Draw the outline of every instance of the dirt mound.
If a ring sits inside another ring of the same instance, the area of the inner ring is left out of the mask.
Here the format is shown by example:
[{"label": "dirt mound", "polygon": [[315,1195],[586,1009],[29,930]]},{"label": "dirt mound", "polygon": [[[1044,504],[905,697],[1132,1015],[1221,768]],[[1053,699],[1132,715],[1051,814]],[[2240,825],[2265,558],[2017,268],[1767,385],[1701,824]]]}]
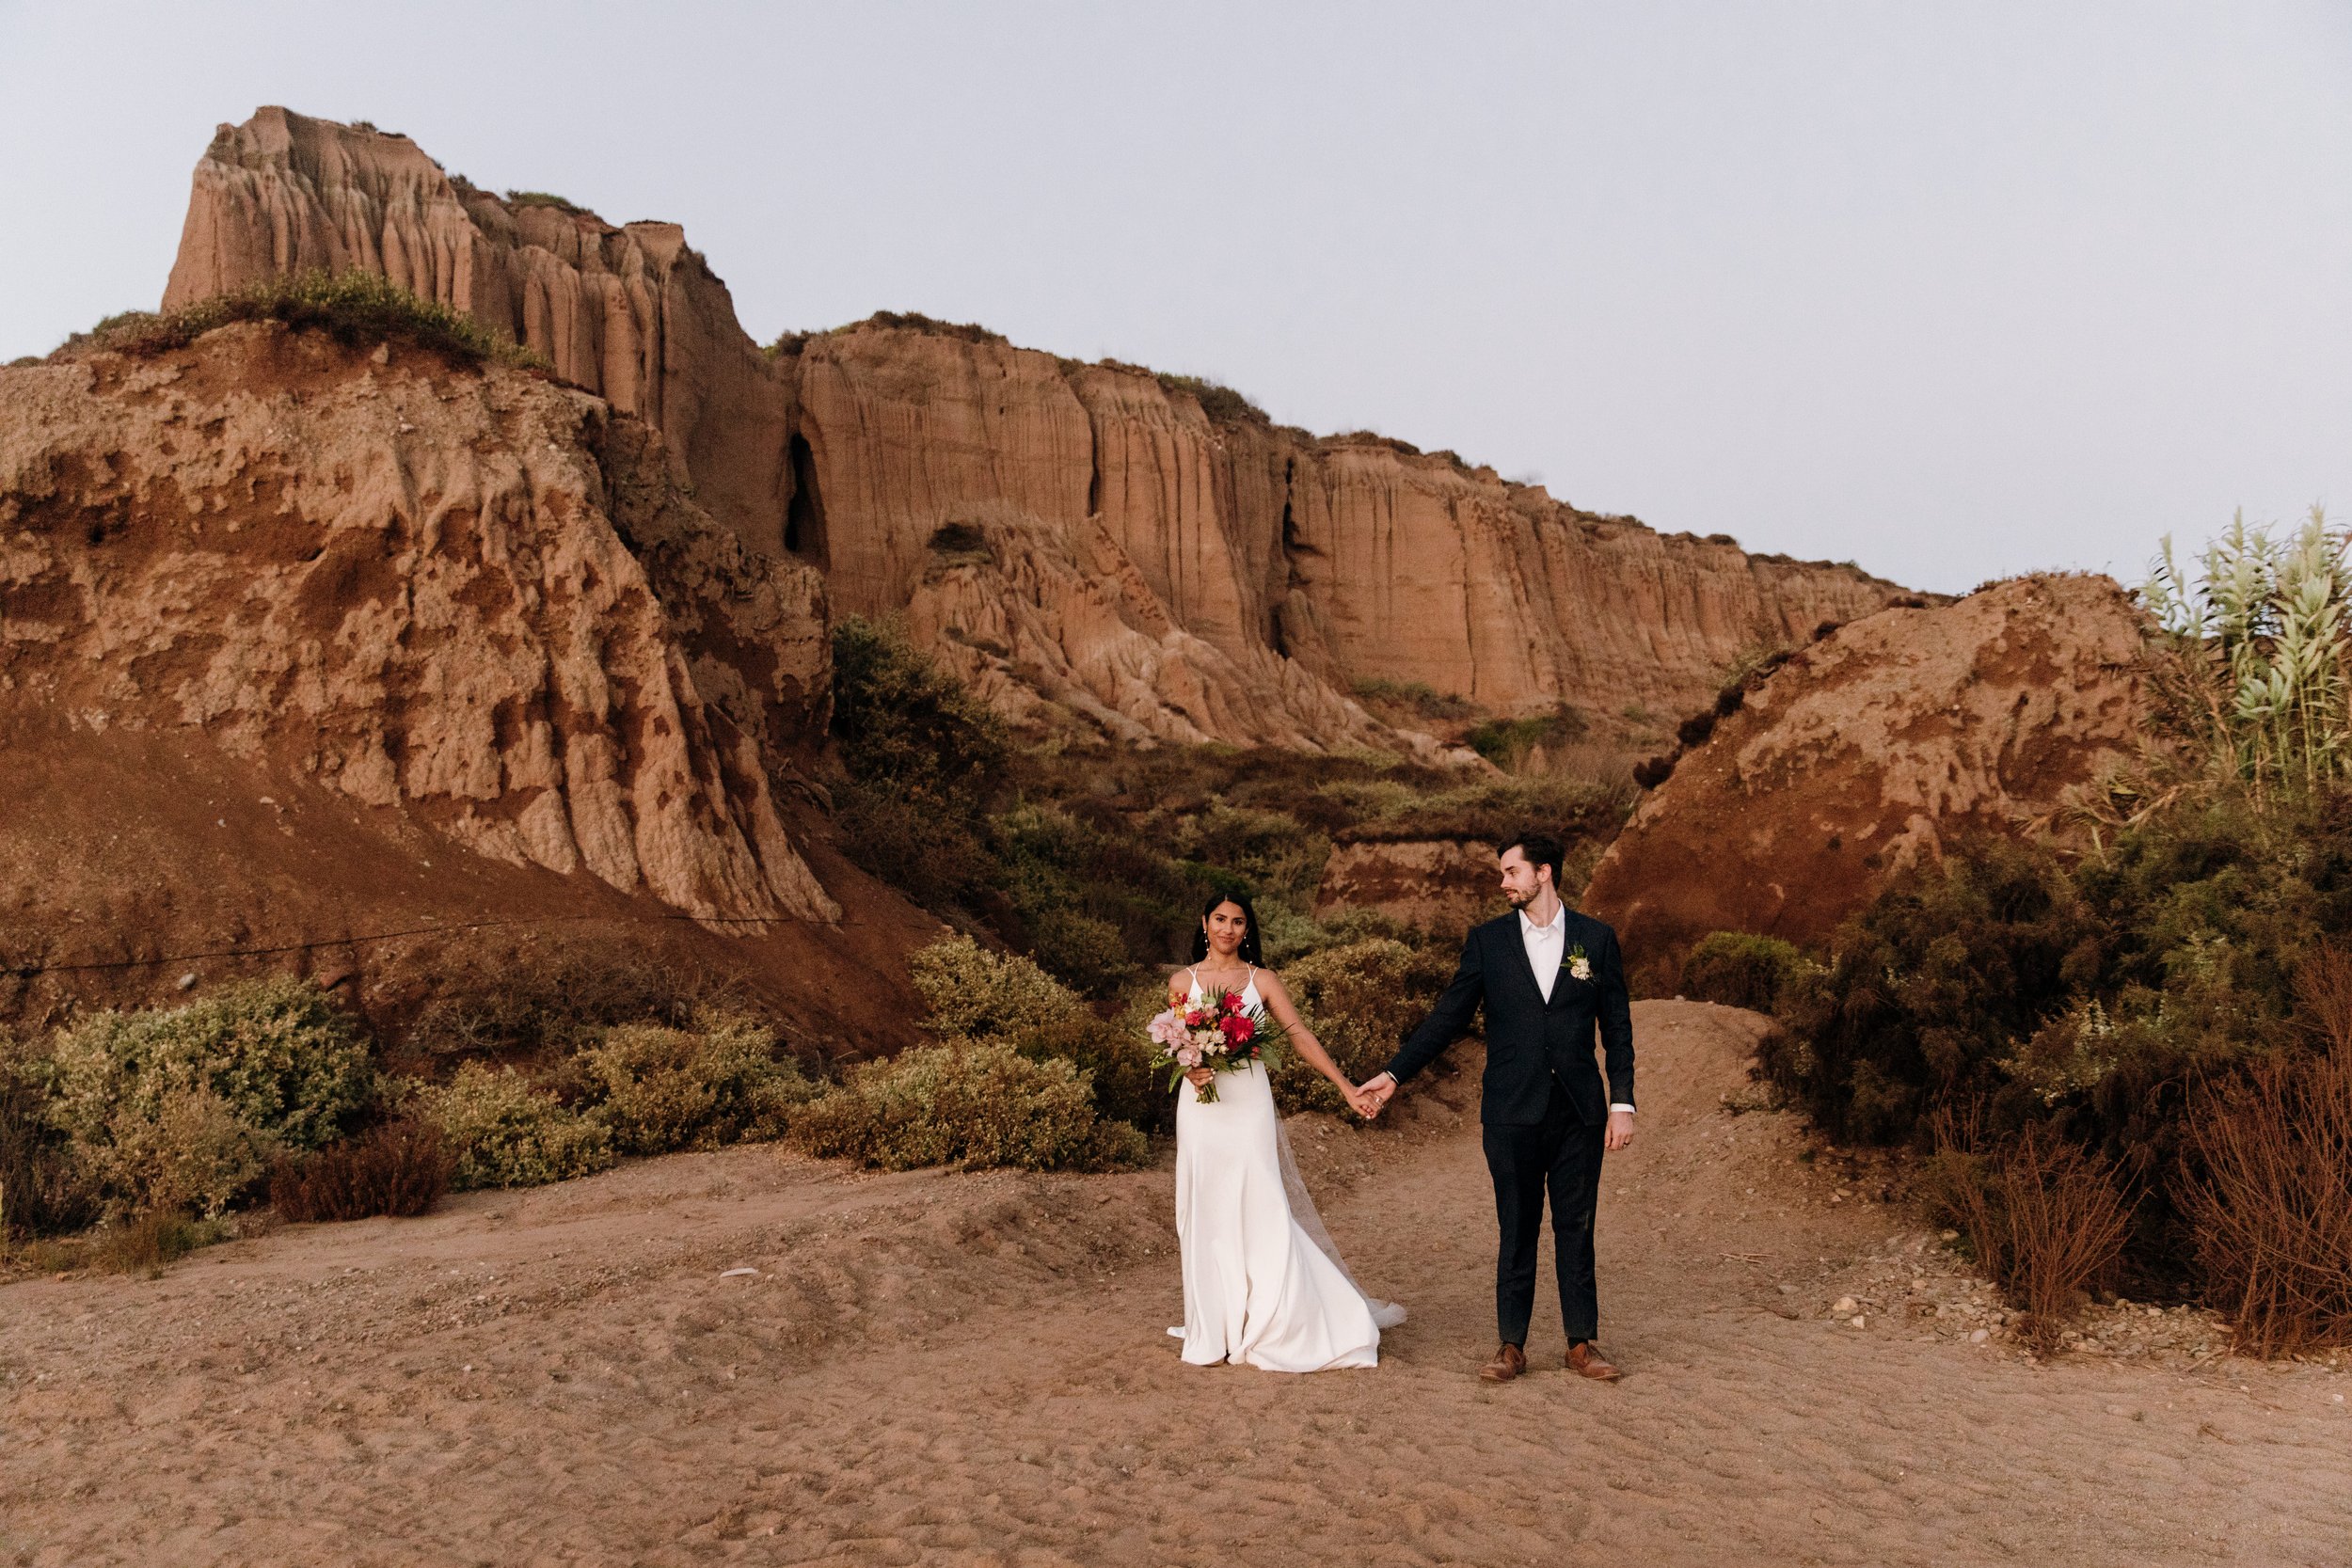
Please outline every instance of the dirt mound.
[{"label": "dirt mound", "polygon": [[1689,945],[1711,930],[1740,930],[1819,942],[1892,874],[1966,831],[2009,831],[2062,804],[2066,795],[2144,745],[2143,617],[2114,581],[2101,577],[2036,577],[2012,580],[1942,608],[1890,610],[1841,628],[1790,657],[1678,761],[1669,778],[1646,797],[1594,874],[1582,906],[1617,927],[1639,975],[1668,990]]},{"label": "dirt mound", "polygon": [[[811,569],[751,553],[675,489],[659,436],[591,396],[514,371],[456,366],[422,349],[344,347],[327,334],[261,323],[231,325],[150,358],[107,352],[0,373],[0,962],[19,970],[310,942],[462,921],[584,919],[656,922],[734,952],[729,967],[762,967],[761,943],[805,944],[790,927],[838,923],[849,896],[883,928],[874,958],[930,926],[833,863],[830,892],[804,851],[819,819],[797,796],[797,770],[823,743],[830,660],[822,582]],[[132,985],[177,979],[148,965]]]},{"label": "dirt mound", "polygon": [[1323,439],[1273,424],[1230,391],[1127,366],[1068,362],[978,331],[893,315],[756,349],[738,325],[726,289],[670,223],[614,225],[549,196],[498,197],[450,176],[407,139],[264,107],[244,125],[223,126],[200,162],[166,304],[176,306],[297,268],[367,269],[469,313],[546,356],[560,373],[662,429],[705,505],[756,551],[799,557],[825,572],[836,605],[868,614],[903,612],[924,641],[1011,716],[1136,739],[1212,740],[1320,749],[1374,744],[1435,755],[1429,736],[1389,729],[1353,699],[1359,681],[1421,684],[1502,712],[1548,711],[1564,699],[1598,713],[1689,707],[1740,648],[1876,610],[1899,590],[1849,567],[1746,555],[1728,540],[1660,534],[1629,518],[1587,515],[1457,457],[1364,434]]}]

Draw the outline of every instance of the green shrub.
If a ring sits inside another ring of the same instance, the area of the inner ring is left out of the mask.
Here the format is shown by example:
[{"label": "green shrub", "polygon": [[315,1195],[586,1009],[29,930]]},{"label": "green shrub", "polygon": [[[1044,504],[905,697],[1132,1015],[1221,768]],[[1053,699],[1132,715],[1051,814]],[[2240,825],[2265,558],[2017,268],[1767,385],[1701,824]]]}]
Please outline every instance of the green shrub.
[{"label": "green shrub", "polygon": [[468,363],[494,362],[544,372],[548,367],[539,356],[490,332],[469,315],[450,306],[423,299],[376,274],[361,271],[332,273],[315,270],[273,277],[159,317],[137,311],[109,318],[86,339],[69,341],[69,348],[85,341],[128,354],[149,356],[185,346],[209,331],[235,322],[277,320],[295,329],[324,331],[350,347],[395,341],[431,349]]},{"label": "green shrub", "polygon": [[495,1069],[469,1061],[447,1085],[420,1085],[414,1092],[413,1116],[437,1129],[452,1157],[452,1185],[460,1189],[538,1185],[604,1170],[615,1162],[611,1131],[539,1090],[511,1069]]},{"label": "green shrub", "polygon": [[0,1246],[13,1240],[75,1229],[91,1223],[98,1215],[103,1196],[80,1147],[58,1126],[52,1110],[56,1068],[47,1052],[0,1030]]},{"label": "green shrub", "polygon": [[[1443,951],[1375,938],[1315,953],[1284,970],[1281,976],[1305,1022],[1349,1080],[1359,1083],[1385,1066],[1407,1032],[1420,1022],[1455,970],[1454,958]],[[1336,1088],[1293,1050],[1278,1048],[1272,1081],[1278,1106],[1285,1115],[1307,1109],[1343,1115],[1348,1108]]]},{"label": "green shrub", "polygon": [[845,615],[834,627],[834,732],[852,778],[888,781],[907,793],[951,801],[983,790],[1006,764],[1009,743],[1001,719],[910,640],[901,626]]},{"label": "green shrub", "polygon": [[1179,852],[1214,874],[1222,873],[1229,880],[1225,885],[1258,893],[1281,894],[1302,903],[1311,902],[1330,851],[1330,838],[1283,812],[1216,804],[1186,822],[1178,841]]},{"label": "green shrub", "polygon": [[844,848],[866,869],[932,908],[969,904],[994,883],[995,870],[987,845],[986,807],[1008,759],[1009,743],[1001,720],[894,625],[847,615],[834,626],[834,733],[850,783],[835,798]]},{"label": "green shrub", "polygon": [[1995,1095],[2007,1083],[1999,1066],[2074,985],[2095,982],[2099,966],[2099,929],[2055,856],[2046,848],[1989,839],[1954,847],[1941,866],[1924,866],[1896,880],[1836,934],[1829,964],[1783,995],[1790,1029],[1765,1043],[1764,1070],[1820,1123],[1840,1140],[1883,1142],[1904,1139],[1933,1106]]},{"label": "green shrub", "polygon": [[774,1033],[745,1021],[712,1018],[693,1032],[646,1024],[618,1026],[570,1063],[567,1075],[581,1090],[588,1118],[607,1130],[616,1149],[644,1155],[782,1136],[791,1111],[817,1092],[795,1060],[779,1053]]},{"label": "green shrub", "polygon": [[281,978],[235,985],[208,999],[170,1010],[98,1014],[58,1036],[54,1046],[57,1087],[52,1117],[82,1147],[115,1212],[164,1207],[215,1215],[256,1180],[279,1150],[317,1148],[336,1136],[373,1097],[378,1084],[355,1022],[317,987]]},{"label": "green shrub", "polygon": [[1007,1165],[1038,1170],[1101,1170],[1134,1163],[1143,1153],[1143,1136],[1136,1128],[1100,1117],[1096,1109],[1090,1077],[1063,1060],[1033,1060],[1002,1042],[960,1042],[915,1049],[857,1069],[847,1084],[808,1104],[792,1121],[791,1139],[816,1155],[845,1157],[891,1170],[953,1164],[972,1168]]},{"label": "green shrub", "polygon": [[1780,997],[1804,973],[1804,957],[1793,944],[1776,938],[1741,932],[1717,931],[1703,938],[1684,959],[1679,989],[1693,999],[1770,1013],[1775,1011]]},{"label": "green shrub", "polygon": [[910,979],[929,1009],[924,1027],[941,1037],[1004,1035],[1064,1020],[1083,1010],[1079,998],[1032,961],[1018,955],[993,952],[966,935],[937,942],[914,954],[910,961]]},{"label": "green shrub", "polygon": [[1088,1075],[1101,1115],[1146,1128],[1164,1124],[1170,1113],[1165,1085],[1154,1072],[1142,1025],[1149,1012],[1112,1022],[1102,1020],[1071,990],[1025,957],[989,951],[969,937],[955,937],[920,950],[911,961],[912,980],[929,1006],[925,1028],[953,1043],[982,1041],[1004,1045],[1033,1060],[1065,1062]]},{"label": "green shrub", "polygon": [[1151,839],[1110,813],[1083,817],[1061,806],[1025,799],[992,821],[992,841],[1002,868],[1002,882],[1040,964],[1089,997],[1116,996],[1137,978],[1137,956],[1162,957],[1188,927],[1208,884],[1162,852]]}]

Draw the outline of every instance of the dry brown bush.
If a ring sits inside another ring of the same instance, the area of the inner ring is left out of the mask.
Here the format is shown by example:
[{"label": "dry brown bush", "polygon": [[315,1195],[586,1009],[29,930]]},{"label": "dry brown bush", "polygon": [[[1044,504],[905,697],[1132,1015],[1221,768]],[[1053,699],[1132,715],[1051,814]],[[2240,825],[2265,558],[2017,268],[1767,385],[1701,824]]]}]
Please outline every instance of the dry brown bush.
[{"label": "dry brown bush", "polygon": [[2238,1345],[2267,1356],[2352,1340],[2352,953],[2328,945],[2301,966],[2296,976],[2298,1009],[2322,1034],[2325,1048],[2315,1055],[2282,1053],[2253,1065],[2237,1082],[2206,1087],[2186,1124],[2187,1165],[2183,1183],[2198,1267],[2214,1304],[2233,1313]]},{"label": "dry brown bush", "polygon": [[437,1128],[407,1120],[388,1123],[310,1155],[280,1161],[272,1173],[270,1201],[284,1218],[296,1222],[354,1220],[377,1215],[409,1216],[423,1213],[447,1190],[454,1162]]},{"label": "dry brown bush", "polygon": [[1937,1118],[1935,1160],[1945,1173],[1936,1196],[1967,1233],[1980,1268],[2025,1315],[2021,1329],[2026,1341],[2044,1353],[2057,1348],[2064,1326],[2092,1289],[2111,1277],[2121,1259],[2134,1206],[2124,1197],[2108,1165],[2047,1128],[2033,1128],[1994,1155],[1968,1147],[1970,1128],[1946,1113]]}]

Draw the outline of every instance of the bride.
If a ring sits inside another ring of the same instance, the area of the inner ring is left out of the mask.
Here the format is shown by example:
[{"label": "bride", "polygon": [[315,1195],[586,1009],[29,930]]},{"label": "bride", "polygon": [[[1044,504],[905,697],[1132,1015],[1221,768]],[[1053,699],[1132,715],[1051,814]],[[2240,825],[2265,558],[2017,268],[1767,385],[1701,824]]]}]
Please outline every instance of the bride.
[{"label": "bride", "polygon": [[[1348,1275],[1300,1181],[1280,1125],[1263,1062],[1218,1073],[1216,1099],[1203,1103],[1196,1092],[1214,1076],[1205,1067],[1186,1073],[1177,1106],[1176,1221],[1182,1253],[1184,1324],[1168,1331],[1184,1341],[1183,1360],[1201,1366],[1226,1361],[1275,1371],[1300,1372],[1376,1365],[1380,1330],[1405,1321],[1404,1307],[1366,1297]],[[1358,1114],[1369,1114],[1373,1102],[1345,1077],[1303,1022],[1279,978],[1263,964],[1255,912],[1246,898],[1212,898],[1194,940],[1194,965],[1169,978],[1169,1004],[1182,1008],[1232,990],[1248,1005],[1262,1004],[1304,1059],[1336,1085]]]}]

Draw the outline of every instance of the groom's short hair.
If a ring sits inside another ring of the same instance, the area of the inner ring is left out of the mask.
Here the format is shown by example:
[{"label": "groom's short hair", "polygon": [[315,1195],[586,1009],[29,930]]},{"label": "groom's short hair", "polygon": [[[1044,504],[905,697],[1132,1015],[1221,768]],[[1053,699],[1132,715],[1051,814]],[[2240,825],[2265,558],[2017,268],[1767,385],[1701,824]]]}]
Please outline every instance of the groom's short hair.
[{"label": "groom's short hair", "polygon": [[1520,833],[1505,841],[1498,848],[1498,857],[1517,847],[1530,865],[1549,866],[1556,888],[1560,879],[1566,847],[1559,839],[1547,832],[1533,831]]}]

